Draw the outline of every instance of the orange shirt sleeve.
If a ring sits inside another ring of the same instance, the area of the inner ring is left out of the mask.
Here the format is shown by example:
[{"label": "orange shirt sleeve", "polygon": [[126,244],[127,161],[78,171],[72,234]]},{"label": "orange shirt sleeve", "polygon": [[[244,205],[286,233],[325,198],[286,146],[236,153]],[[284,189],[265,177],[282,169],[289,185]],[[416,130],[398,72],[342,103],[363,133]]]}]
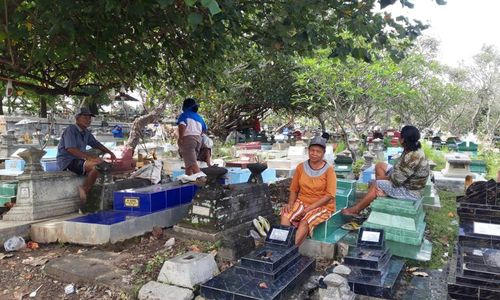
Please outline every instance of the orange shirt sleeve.
[{"label": "orange shirt sleeve", "polygon": [[336,192],[336,182],[337,184],[336,174],[334,171],[333,167],[330,166],[327,171],[326,174],[327,183],[326,190],[326,194],[335,198]]},{"label": "orange shirt sleeve", "polygon": [[301,164],[299,164],[296,168],[294,175],[292,179],[290,187],[290,191],[293,192],[298,193],[300,189],[299,182],[300,177],[303,171],[303,165]]}]

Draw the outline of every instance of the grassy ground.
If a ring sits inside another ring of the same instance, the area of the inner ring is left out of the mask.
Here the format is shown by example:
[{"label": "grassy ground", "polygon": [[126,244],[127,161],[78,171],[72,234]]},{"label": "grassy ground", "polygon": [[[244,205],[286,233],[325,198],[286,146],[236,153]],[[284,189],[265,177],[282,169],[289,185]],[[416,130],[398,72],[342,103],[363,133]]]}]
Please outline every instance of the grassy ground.
[{"label": "grassy ground", "polygon": [[444,267],[452,255],[456,242],[458,231],[458,219],[456,211],[456,194],[448,192],[439,192],[442,208],[436,211],[432,210],[426,210],[426,221],[427,225],[426,232],[426,238],[433,243],[432,257],[430,261],[426,262],[419,262],[411,260],[407,260],[407,265],[410,267],[416,266],[424,268],[439,269]]}]

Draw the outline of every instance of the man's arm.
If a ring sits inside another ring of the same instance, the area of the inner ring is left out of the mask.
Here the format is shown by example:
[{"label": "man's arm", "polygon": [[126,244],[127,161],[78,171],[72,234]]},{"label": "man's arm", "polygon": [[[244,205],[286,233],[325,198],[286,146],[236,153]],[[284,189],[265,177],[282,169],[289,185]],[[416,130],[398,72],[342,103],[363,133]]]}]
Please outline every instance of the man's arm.
[{"label": "man's arm", "polygon": [[87,153],[81,151],[77,148],[74,147],[66,148],[66,150],[72,155],[78,158],[86,160],[91,160],[97,158]]},{"label": "man's arm", "polygon": [[116,157],[114,153],[109,149],[103,145],[99,143],[96,148],[102,151],[102,152],[110,154],[111,160],[114,161],[116,160]]},{"label": "man's arm", "polygon": [[182,144],[182,138],[184,135],[186,129],[186,125],[182,124],[179,124],[178,127],[178,140],[177,142],[179,146]]}]

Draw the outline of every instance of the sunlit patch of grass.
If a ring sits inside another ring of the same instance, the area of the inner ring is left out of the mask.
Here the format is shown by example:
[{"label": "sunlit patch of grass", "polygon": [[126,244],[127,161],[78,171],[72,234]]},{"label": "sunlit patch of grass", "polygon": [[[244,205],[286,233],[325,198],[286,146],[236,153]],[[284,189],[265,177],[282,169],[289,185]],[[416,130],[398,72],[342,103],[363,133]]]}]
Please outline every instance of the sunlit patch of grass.
[{"label": "sunlit patch of grass", "polygon": [[431,261],[425,262],[421,262],[410,260],[406,261],[408,266],[418,266],[424,268],[436,269],[443,268],[444,266],[452,256],[458,235],[458,221],[456,201],[456,194],[448,192],[439,192],[442,209],[436,210],[427,210],[426,213],[427,232],[426,237],[433,245]]}]

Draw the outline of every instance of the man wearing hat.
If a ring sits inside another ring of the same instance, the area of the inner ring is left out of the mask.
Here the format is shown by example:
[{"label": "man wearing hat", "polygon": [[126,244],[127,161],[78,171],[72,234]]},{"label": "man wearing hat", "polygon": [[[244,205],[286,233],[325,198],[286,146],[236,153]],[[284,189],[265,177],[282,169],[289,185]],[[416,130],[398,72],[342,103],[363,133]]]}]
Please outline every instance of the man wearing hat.
[{"label": "man wearing hat", "polygon": [[88,108],[82,107],[77,110],[75,117],[75,123],[67,127],[64,131],[58,145],[57,161],[58,167],[62,170],[68,170],[80,175],[87,175],[83,185],[78,187],[80,199],[84,204],[88,193],[98,177],[99,173],[94,167],[104,161],[100,158],[92,155],[86,152],[87,145],[99,150],[110,155],[112,161],[116,160],[114,153],[99,142],[87,128],[91,125],[92,117],[95,117]]}]

